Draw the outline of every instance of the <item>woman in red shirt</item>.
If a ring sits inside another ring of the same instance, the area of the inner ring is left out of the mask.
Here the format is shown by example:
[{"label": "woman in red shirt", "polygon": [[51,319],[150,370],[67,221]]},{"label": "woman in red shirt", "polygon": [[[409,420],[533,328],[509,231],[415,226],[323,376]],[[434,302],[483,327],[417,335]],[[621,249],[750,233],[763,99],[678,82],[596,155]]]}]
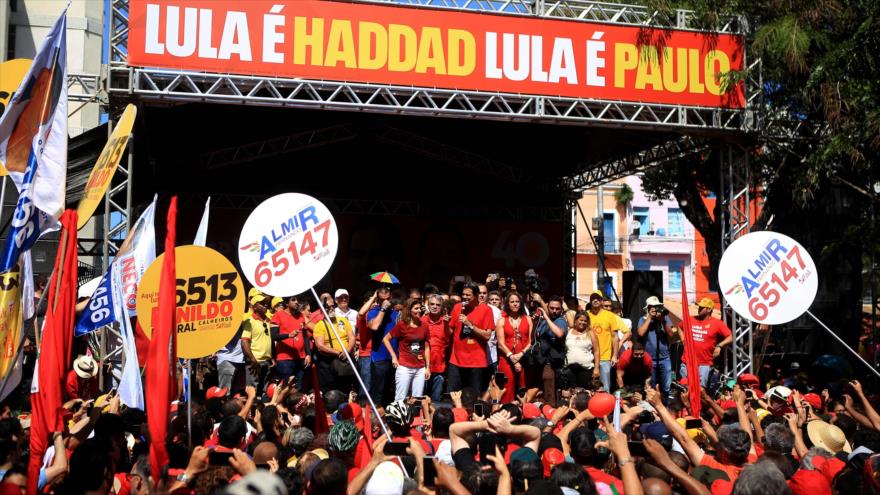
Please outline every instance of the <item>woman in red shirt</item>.
[{"label": "woman in red shirt", "polygon": [[445,385],[445,374],[448,357],[449,339],[451,330],[450,317],[443,307],[443,301],[439,295],[432,295],[427,298],[425,315],[421,318],[428,328],[428,340],[431,351],[429,366],[431,377],[427,382],[427,390],[431,397],[432,401],[440,401]]},{"label": "woman in red shirt", "polygon": [[498,368],[507,378],[507,383],[501,401],[504,403],[513,402],[515,390],[525,387],[525,374],[520,361],[525,353],[531,346],[532,320],[525,315],[522,306],[522,298],[517,292],[511,291],[506,294],[504,305],[504,315],[497,323],[495,331],[498,341],[499,356]]},{"label": "woman in red shirt", "polygon": [[[428,325],[421,320],[422,305],[420,300],[411,298],[404,305],[398,322],[384,338],[383,343],[391,356],[392,364],[396,369],[395,376],[395,401],[404,399],[410,396],[423,396],[425,381],[430,378],[430,347],[428,341]],[[398,353],[391,344],[392,337],[397,339]]]}]

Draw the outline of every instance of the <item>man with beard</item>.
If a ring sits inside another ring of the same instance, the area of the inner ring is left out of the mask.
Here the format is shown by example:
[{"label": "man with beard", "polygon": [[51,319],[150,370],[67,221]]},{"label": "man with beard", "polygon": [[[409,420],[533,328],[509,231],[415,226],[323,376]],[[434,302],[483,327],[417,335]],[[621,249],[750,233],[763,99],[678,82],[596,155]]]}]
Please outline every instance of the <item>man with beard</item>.
[{"label": "man with beard", "polygon": [[275,371],[277,378],[286,379],[290,376],[294,376],[299,387],[302,387],[304,371],[311,363],[311,351],[308,341],[306,326],[306,319],[297,296],[290,296],[282,310],[276,312],[273,316],[271,322],[272,339],[275,343],[276,362]]}]

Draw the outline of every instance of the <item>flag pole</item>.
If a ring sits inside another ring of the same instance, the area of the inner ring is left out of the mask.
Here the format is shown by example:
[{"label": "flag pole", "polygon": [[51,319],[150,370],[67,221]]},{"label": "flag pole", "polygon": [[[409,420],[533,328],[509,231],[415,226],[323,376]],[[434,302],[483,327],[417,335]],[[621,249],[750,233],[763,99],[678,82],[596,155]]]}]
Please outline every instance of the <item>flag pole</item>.
[{"label": "flag pole", "polygon": [[191,381],[192,377],[191,370],[192,360],[186,359],[185,361],[184,376],[186,384],[186,389],[187,421],[187,425],[188,449],[192,449],[192,403],[191,390]]},{"label": "flag pole", "polygon": [[842,345],[860,361],[864,364],[876,375],[880,378],[880,373],[875,367],[870,364],[841,338],[836,334],[817,317],[807,309],[806,313],[811,317],[823,328]]}]

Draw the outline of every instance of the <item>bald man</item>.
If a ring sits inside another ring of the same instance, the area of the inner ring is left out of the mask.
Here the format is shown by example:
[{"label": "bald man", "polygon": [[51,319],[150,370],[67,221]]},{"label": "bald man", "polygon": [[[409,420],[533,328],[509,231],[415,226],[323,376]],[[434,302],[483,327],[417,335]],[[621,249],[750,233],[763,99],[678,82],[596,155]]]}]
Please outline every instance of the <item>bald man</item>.
[{"label": "bald man", "polygon": [[669,484],[657,478],[647,478],[642,481],[642,487],[645,495],[671,495],[672,492]]},{"label": "bald man", "polygon": [[278,454],[278,448],[273,442],[267,441],[263,441],[256,446],[253,453],[253,461],[258,466],[267,464],[271,460],[277,460]]}]

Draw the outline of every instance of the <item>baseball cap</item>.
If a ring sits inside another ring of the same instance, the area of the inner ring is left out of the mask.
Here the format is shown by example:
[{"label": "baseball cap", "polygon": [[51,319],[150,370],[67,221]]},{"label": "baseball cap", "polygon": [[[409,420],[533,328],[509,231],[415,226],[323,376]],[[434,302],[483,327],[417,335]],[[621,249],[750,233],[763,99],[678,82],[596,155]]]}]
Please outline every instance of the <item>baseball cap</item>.
[{"label": "baseball cap", "polygon": [[527,403],[523,405],[523,419],[529,420],[537,418],[541,416],[541,411],[536,404],[532,403]]},{"label": "baseball cap", "polygon": [[816,411],[820,410],[822,406],[822,398],[818,394],[814,393],[808,393],[803,395],[803,399]]},{"label": "baseball cap", "polygon": [[697,302],[697,306],[700,307],[704,308],[713,309],[715,308],[715,304],[713,300],[707,297],[704,297]]},{"label": "baseball cap", "polygon": [[214,386],[208,389],[206,393],[206,399],[216,398],[221,397],[225,397],[228,392],[228,388],[222,388]]},{"label": "baseball cap", "polygon": [[601,291],[597,290],[593,290],[595,291],[591,292],[590,297],[589,297],[592,301],[593,297],[598,297],[602,299],[604,299],[604,295]]},{"label": "baseball cap", "polygon": [[249,304],[252,306],[258,303],[262,303],[266,298],[266,296],[261,293],[258,292],[249,298]]},{"label": "baseball cap", "polygon": [[273,398],[276,390],[276,383],[272,383],[267,386],[266,391],[266,395],[271,399]]},{"label": "baseball cap", "polygon": [[553,416],[556,410],[556,408],[554,408],[548,404],[545,404],[541,409],[541,411],[544,417],[548,420],[550,420]]},{"label": "baseball cap", "polygon": [[342,288],[335,290],[334,298],[338,298],[341,296],[349,296],[349,294],[347,290],[343,288]]},{"label": "baseball cap", "polygon": [[565,462],[565,456],[563,452],[556,448],[549,448],[544,451],[541,457],[543,468],[544,477],[547,478],[551,477],[552,469],[556,466]]},{"label": "baseball cap", "polygon": [[749,387],[758,386],[760,385],[760,380],[756,375],[752,374],[741,374],[737,380],[739,384]]},{"label": "baseball cap", "polygon": [[276,296],[272,298],[271,303],[271,307],[273,307],[273,308],[279,304],[282,304],[283,302],[283,298]]}]

